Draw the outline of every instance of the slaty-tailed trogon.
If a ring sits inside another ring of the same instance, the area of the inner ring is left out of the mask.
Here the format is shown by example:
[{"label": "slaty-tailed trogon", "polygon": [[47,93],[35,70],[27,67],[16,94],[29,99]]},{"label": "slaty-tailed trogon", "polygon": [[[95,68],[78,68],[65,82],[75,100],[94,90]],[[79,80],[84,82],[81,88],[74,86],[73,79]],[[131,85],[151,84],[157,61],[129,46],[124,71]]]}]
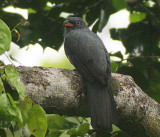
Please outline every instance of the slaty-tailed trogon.
[{"label": "slaty-tailed trogon", "polygon": [[101,39],[94,33],[90,31],[86,24],[81,18],[77,17],[71,17],[67,19],[66,19],[63,24],[65,27],[65,39],[64,46],[66,55],[74,66],[86,81],[87,83],[87,91],[89,106],[91,117],[91,123],[93,128],[98,130],[99,129],[103,129],[109,132],[113,131],[112,130],[112,124],[116,124],[117,122],[116,114],[115,109],[115,104],[113,96],[111,89],[111,77],[110,58],[108,53]]}]

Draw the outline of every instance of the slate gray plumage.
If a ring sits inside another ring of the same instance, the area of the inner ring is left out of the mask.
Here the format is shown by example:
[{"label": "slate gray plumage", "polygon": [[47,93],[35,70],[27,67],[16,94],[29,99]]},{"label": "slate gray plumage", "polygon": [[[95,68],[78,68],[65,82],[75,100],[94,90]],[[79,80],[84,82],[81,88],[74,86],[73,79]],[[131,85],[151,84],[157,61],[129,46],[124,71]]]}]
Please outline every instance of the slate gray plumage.
[{"label": "slate gray plumage", "polygon": [[98,130],[99,129],[103,129],[109,132],[113,131],[112,130],[112,124],[116,124],[117,122],[116,114],[115,109],[115,104],[113,96],[110,85],[111,73],[110,62],[110,58],[108,53],[101,39],[94,33],[89,30],[86,24],[81,18],[75,17],[71,17],[66,20],[65,20],[63,24],[66,28],[65,33],[65,37],[64,46],[66,55],[70,61],[79,72],[86,81],[87,83],[87,92],[90,112],[91,114],[91,123],[93,127],[94,128]]}]

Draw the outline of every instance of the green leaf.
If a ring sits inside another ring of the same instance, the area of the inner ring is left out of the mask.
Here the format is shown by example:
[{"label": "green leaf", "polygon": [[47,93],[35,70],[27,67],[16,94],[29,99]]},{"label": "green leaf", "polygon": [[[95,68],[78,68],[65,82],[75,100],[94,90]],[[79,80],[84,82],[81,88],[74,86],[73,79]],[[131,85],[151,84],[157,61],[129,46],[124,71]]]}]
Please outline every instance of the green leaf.
[{"label": "green leaf", "polygon": [[37,137],[45,137],[45,136],[47,129],[47,118],[45,112],[40,105],[34,105],[31,111],[29,120],[27,121],[28,127],[32,134]]},{"label": "green leaf", "polygon": [[28,120],[30,116],[30,114],[32,107],[32,100],[28,98],[24,100],[23,101],[20,105],[20,109],[23,119],[25,125]]},{"label": "green leaf", "polygon": [[159,82],[151,82],[150,86],[151,84],[151,88],[152,92],[148,91],[147,94],[149,95],[157,101],[160,102],[160,91],[159,93],[160,86]]},{"label": "green leaf", "polygon": [[32,107],[32,103],[31,99],[28,98],[24,100],[23,101],[20,105],[18,103],[17,106],[18,106],[17,109],[17,113],[16,124],[14,128],[16,130],[18,130],[25,126],[25,125],[27,122],[30,116],[30,114]]},{"label": "green leaf", "polygon": [[4,53],[4,52],[9,50],[10,48],[11,38],[11,34],[10,30],[6,24],[0,19],[0,55]]},{"label": "green leaf", "polygon": [[54,114],[52,115],[48,115],[47,118],[48,128],[52,130],[62,130],[71,128],[75,127],[78,123],[72,122],[74,121],[69,121],[67,117],[63,116],[59,116],[59,115]]},{"label": "green leaf", "polygon": [[79,120],[77,120],[77,117],[66,117],[66,120],[71,123],[75,123],[77,126],[79,124]]},{"label": "green leaf", "polygon": [[17,81],[14,83],[14,85],[15,87],[18,92],[21,99],[23,100],[25,97],[25,87],[24,86],[21,82]]},{"label": "green leaf", "polygon": [[112,0],[112,3],[115,9],[118,11],[127,7],[126,2],[125,0]]},{"label": "green leaf", "polygon": [[25,96],[25,88],[23,84],[17,80],[18,78],[18,72],[16,67],[12,65],[9,65],[5,66],[5,72],[7,76],[7,80],[8,80],[10,85],[14,88],[16,89],[19,94],[20,98],[23,100]]},{"label": "green leaf", "polygon": [[109,30],[110,32],[111,38],[114,40],[119,40],[119,33],[117,29],[114,28]]},{"label": "green leaf", "polygon": [[5,130],[0,128],[0,136],[3,137],[7,137]]},{"label": "green leaf", "polygon": [[134,13],[130,13],[129,19],[131,23],[138,22],[139,22],[146,18],[146,13],[138,12],[132,12]]},{"label": "green leaf", "polygon": [[92,32],[97,33],[99,26],[99,20],[97,20],[92,29]]},{"label": "green leaf", "polygon": [[131,137],[129,135],[124,132],[120,130],[121,131],[116,131],[112,133],[112,137]]},{"label": "green leaf", "polygon": [[15,110],[17,108],[15,102],[12,97],[11,97],[9,93],[7,93],[7,96],[10,102],[10,103]]},{"label": "green leaf", "polygon": [[15,118],[17,114],[17,112],[15,108],[16,107],[13,101],[10,97],[8,98],[7,94],[4,93],[0,95],[0,127],[8,127]]},{"label": "green leaf", "polygon": [[[3,99],[1,100],[4,102],[0,102],[1,103],[4,103],[2,104],[6,106],[1,107],[2,111],[1,109],[0,111],[5,114],[3,115],[5,116],[1,115],[3,118],[4,116],[4,123],[11,123],[11,121],[15,121],[15,125],[14,130],[18,130],[24,126],[22,123],[23,123],[23,120],[19,107],[16,106],[16,103],[13,99],[9,93],[5,94],[2,94]],[[5,125],[7,126],[10,124]],[[0,105],[1,106],[2,106],[1,104]]]},{"label": "green leaf", "polygon": [[[13,99],[9,93],[7,93],[8,98],[12,106],[15,110],[17,114],[16,113],[15,122],[16,124],[14,128],[15,131],[21,129],[23,126],[23,120],[20,110],[20,108],[16,106],[16,103]],[[18,104],[17,103],[17,105],[18,105]]]},{"label": "green leaf", "polygon": [[88,26],[92,25],[96,20],[96,18],[97,20],[100,14],[100,7],[96,7],[98,8],[93,8],[93,9],[86,13],[86,19]]},{"label": "green leaf", "polygon": [[121,59],[123,59],[123,55],[122,55],[121,51],[119,51],[113,54],[112,55],[117,57]]},{"label": "green leaf", "polygon": [[54,115],[49,115],[47,118],[48,128],[51,129],[57,130],[58,129],[64,129],[65,128],[65,124],[66,120],[64,116],[61,116],[53,114]]},{"label": "green leaf", "polygon": [[15,120],[14,132],[15,131],[20,130],[23,126],[24,128],[23,119],[20,109],[18,104],[16,110],[17,110],[17,114]]},{"label": "green leaf", "polygon": [[4,91],[5,93],[9,93],[13,98],[14,100],[18,100],[19,99],[19,95],[15,88],[11,85],[9,80],[8,79],[6,75],[3,75],[2,79],[3,85],[5,90]]},{"label": "green leaf", "polygon": [[87,135],[86,134],[89,130],[89,123],[85,123],[81,124],[78,128],[77,133],[78,131],[78,135],[83,136]]},{"label": "green leaf", "polygon": [[14,7],[26,8],[26,9],[30,8],[34,9],[38,11],[43,9],[46,5],[47,1],[45,0],[36,0],[32,1],[28,0],[30,1],[19,1],[14,3]]},{"label": "green leaf", "polygon": [[[28,20],[30,23],[30,28],[33,28],[31,29],[27,28],[23,28],[21,27],[19,31],[21,35],[21,40],[20,38],[19,44],[21,44],[22,45],[25,41],[25,45],[27,45],[30,43],[34,44],[37,43],[41,44],[44,48],[46,47],[50,47],[55,49],[58,50],[62,44],[63,40],[63,30],[62,23],[64,20],[65,19],[61,18],[60,17],[55,20],[50,17],[45,15],[45,12],[44,14],[36,13],[31,13],[33,14],[29,14]],[[27,30],[27,34],[26,32]],[[23,38],[23,42],[22,40]],[[48,27],[45,27],[46,26]],[[40,39],[42,40],[39,40]]]},{"label": "green leaf", "polygon": [[0,96],[2,92],[5,92],[3,81],[3,79],[5,72],[5,67],[1,67],[0,70]]},{"label": "green leaf", "polygon": [[67,134],[73,137],[76,136],[85,136],[86,134],[89,130],[89,123],[83,123],[76,129],[77,128],[73,128],[67,131]]},{"label": "green leaf", "polygon": [[69,129],[67,132],[68,135],[75,135],[76,137],[77,133],[77,132],[76,128],[72,128],[73,129]]},{"label": "green leaf", "polygon": [[[128,27],[127,29],[119,29],[119,37],[120,39],[123,43],[126,49],[126,53],[135,53],[135,49],[136,49],[136,53],[138,53],[140,52],[142,55],[145,50],[145,54],[149,53],[151,47],[149,46],[155,47],[155,44],[154,46],[152,45],[157,43],[156,42],[159,36],[156,30],[152,28],[149,29],[150,25],[144,22],[137,22],[135,23],[131,23]],[[141,51],[142,46],[144,50]],[[152,44],[150,43],[153,42]]]},{"label": "green leaf", "polygon": [[111,61],[111,67],[112,73],[115,73],[117,69],[118,65],[114,60],[112,63]]},{"label": "green leaf", "polygon": [[9,79],[17,80],[18,76],[18,73],[16,67],[12,65],[8,65],[6,66],[5,67],[5,72]]},{"label": "green leaf", "polygon": [[3,83],[1,77],[0,80],[0,96],[1,94],[1,93],[5,91]]},{"label": "green leaf", "polygon": [[50,133],[46,136],[49,137],[58,137],[63,133],[60,131],[50,131]]},{"label": "green leaf", "polygon": [[104,8],[101,8],[100,12],[100,16],[98,30],[100,33],[105,26],[106,25],[111,14],[115,12],[115,10],[111,3],[109,1],[105,3]]}]

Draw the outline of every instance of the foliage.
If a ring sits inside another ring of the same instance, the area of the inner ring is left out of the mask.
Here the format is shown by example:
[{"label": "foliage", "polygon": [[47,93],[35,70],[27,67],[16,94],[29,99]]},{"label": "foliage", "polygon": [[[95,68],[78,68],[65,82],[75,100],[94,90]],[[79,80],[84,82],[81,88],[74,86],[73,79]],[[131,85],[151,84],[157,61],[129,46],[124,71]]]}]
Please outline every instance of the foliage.
[{"label": "foliage", "polygon": [[[38,105],[33,104],[31,100],[29,98],[25,98],[25,89],[24,85],[17,80],[18,78],[18,73],[16,68],[12,65],[7,65],[9,66],[1,66],[0,71],[0,85],[1,89],[0,98],[0,129],[2,130],[6,130],[4,129],[9,128],[12,135],[14,136],[15,132],[21,129],[26,125],[27,125],[31,132],[32,133],[34,128],[34,132],[33,135],[39,135],[37,134],[45,135],[47,128],[47,124],[43,124],[48,122],[47,121],[45,113],[43,109]],[[42,124],[41,128],[43,128],[43,130],[39,130],[39,123],[40,125]],[[33,120],[34,116],[35,117],[37,118]]]},{"label": "foliage", "polygon": [[0,55],[4,53],[4,52],[9,50],[10,49],[11,35],[10,31],[6,24],[0,19],[0,31],[1,29],[0,34]]},{"label": "foliage", "polygon": [[[160,59],[160,26],[160,6],[158,1],[143,1],[145,2],[139,1],[140,2],[135,1],[131,1],[127,0],[128,4],[131,11],[130,18],[130,22],[131,22],[128,27],[129,28],[121,29],[114,29],[110,30],[112,38],[116,40],[121,40],[126,49],[126,53],[129,55],[126,63],[122,63],[123,59],[123,58],[119,56],[122,60],[117,70],[117,72],[124,74],[131,75],[139,86],[149,95],[155,99],[159,102],[160,102],[160,92],[159,84],[160,80],[159,79],[160,75],[159,71],[160,65],[159,59]],[[151,5],[151,2],[154,2],[154,5]]]},{"label": "foliage", "polygon": [[[1,65],[0,70],[0,132],[0,136],[8,136],[9,133],[12,136],[16,136],[16,131],[21,130],[25,125],[29,129],[32,134],[36,136],[45,136],[47,129],[47,120],[46,115],[43,109],[39,105],[33,104],[31,100],[30,99],[25,97],[25,89],[24,85],[20,82],[18,80],[18,72],[16,67],[12,65],[8,65],[8,66]],[[3,42],[2,40],[1,48],[2,48],[1,52],[5,52],[9,48],[11,40],[11,34],[8,27],[7,26],[4,22],[0,20],[0,23],[2,23],[1,30],[0,34],[5,36]]]},{"label": "foliage", "polygon": [[[110,16],[112,14],[126,8],[130,11],[130,23],[128,27],[124,29],[116,29],[114,28],[110,30],[111,36],[113,39],[122,41],[123,44],[126,49],[127,59],[124,58],[120,51],[109,55],[117,57],[122,61],[112,62],[112,72],[116,72],[132,76],[137,84],[149,95],[160,102],[160,78],[159,80],[160,75],[159,71],[160,67],[159,59],[160,51],[160,2],[157,0],[101,0],[92,0],[88,1],[82,0],[28,0],[24,1],[20,0],[5,0],[0,3],[0,27],[0,55],[9,49],[11,39],[11,35],[9,28],[12,30],[12,41],[22,47],[29,44],[33,44],[37,43],[41,44],[43,48],[50,47],[58,50],[62,44],[63,40],[63,29],[62,24],[65,18],[61,15],[65,12],[71,15],[69,16],[78,16],[85,19],[89,26],[95,23],[92,29],[93,32],[101,31],[107,23]],[[54,137],[63,136],[86,136],[90,134],[90,136],[96,136],[94,131],[89,126],[88,121],[83,118],[72,118],[63,116],[61,117],[57,115],[46,115],[44,111],[40,106],[33,103],[30,99],[25,97],[25,90],[23,84],[17,81],[17,70],[13,65],[5,66],[1,62],[0,73],[0,135],[3,136],[10,134],[15,136],[20,134],[20,130],[26,131],[26,136],[32,135],[33,136],[45,136],[49,137],[56,136]],[[3,10],[6,6],[13,6],[16,8],[28,9],[28,20],[24,19],[20,14],[10,13]],[[102,133],[105,136],[127,136],[114,126],[115,132],[110,134]],[[48,3],[53,4],[50,7]]]}]

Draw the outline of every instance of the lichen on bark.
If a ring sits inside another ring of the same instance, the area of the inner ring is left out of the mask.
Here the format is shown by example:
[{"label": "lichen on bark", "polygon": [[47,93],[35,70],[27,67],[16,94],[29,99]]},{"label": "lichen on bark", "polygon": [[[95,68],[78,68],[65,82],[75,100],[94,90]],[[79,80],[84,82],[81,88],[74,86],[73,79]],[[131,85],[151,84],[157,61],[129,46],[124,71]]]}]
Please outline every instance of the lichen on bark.
[{"label": "lichen on bark", "polygon": [[[53,68],[35,67],[18,67],[19,73],[19,80],[24,84],[26,88],[26,92],[27,96],[31,98],[33,102],[40,104],[44,109],[48,113],[53,113],[63,115],[78,116],[82,116],[89,117],[88,109],[86,91],[86,83],[78,73],[76,70],[70,70]],[[112,89],[116,103],[116,109],[119,122],[118,128],[119,127],[131,136],[141,137],[150,136],[156,137],[160,136],[160,105],[153,99],[144,93],[131,77],[120,74],[112,73]]]}]

